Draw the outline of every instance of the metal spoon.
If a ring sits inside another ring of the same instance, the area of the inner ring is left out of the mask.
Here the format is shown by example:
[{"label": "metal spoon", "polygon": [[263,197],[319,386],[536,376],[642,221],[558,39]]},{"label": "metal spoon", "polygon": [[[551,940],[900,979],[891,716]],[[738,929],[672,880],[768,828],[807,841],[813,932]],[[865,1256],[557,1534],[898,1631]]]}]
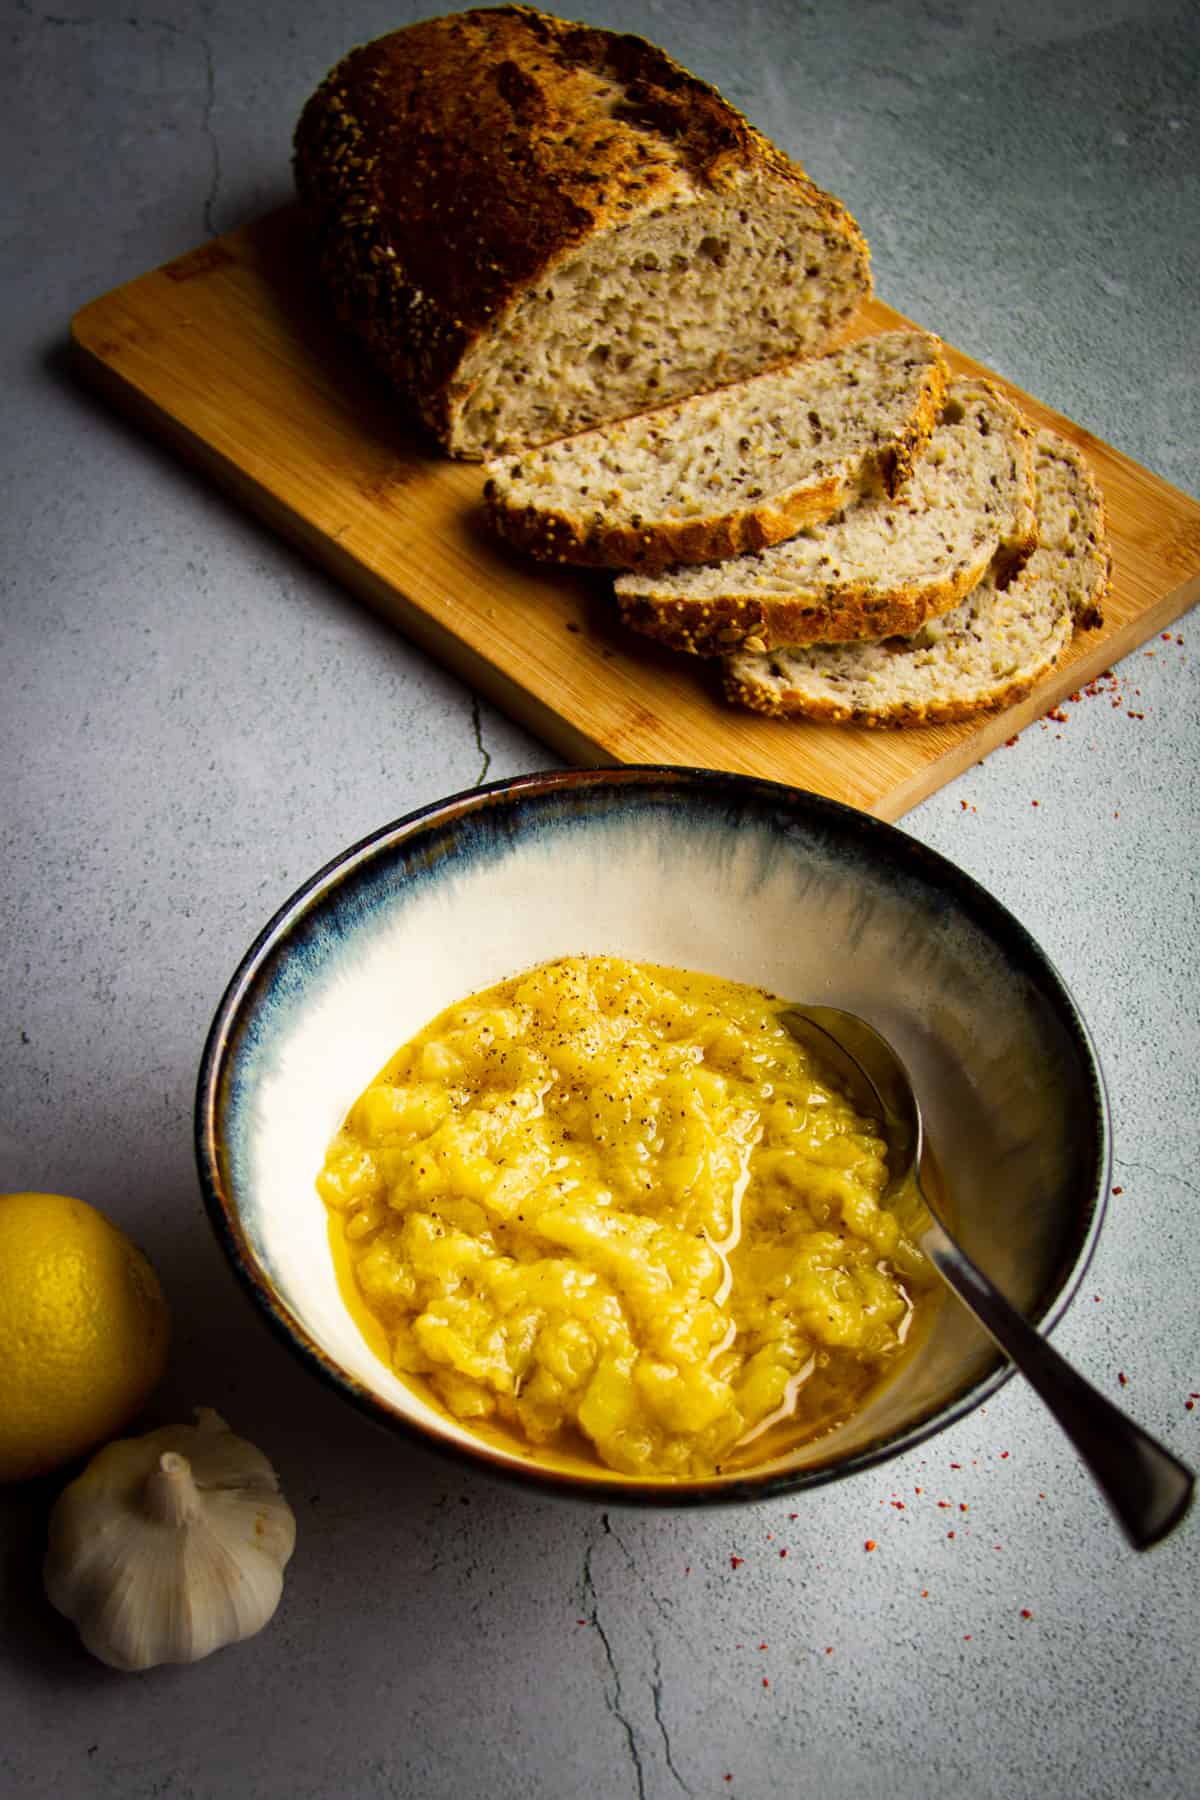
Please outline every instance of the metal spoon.
[{"label": "metal spoon", "polygon": [[841,1078],[855,1107],[880,1121],[888,1155],[889,1179],[883,1198],[889,1204],[903,1196],[919,1203],[916,1240],[939,1274],[1023,1374],[1064,1429],[1135,1548],[1150,1548],[1183,1520],[1191,1501],[1195,1479],[1188,1469],[1072,1369],[964,1253],[922,1189],[919,1176],[923,1131],[921,1113],[905,1068],[892,1047],[862,1018],[838,1008],[790,1007],[779,1016],[790,1033]]}]

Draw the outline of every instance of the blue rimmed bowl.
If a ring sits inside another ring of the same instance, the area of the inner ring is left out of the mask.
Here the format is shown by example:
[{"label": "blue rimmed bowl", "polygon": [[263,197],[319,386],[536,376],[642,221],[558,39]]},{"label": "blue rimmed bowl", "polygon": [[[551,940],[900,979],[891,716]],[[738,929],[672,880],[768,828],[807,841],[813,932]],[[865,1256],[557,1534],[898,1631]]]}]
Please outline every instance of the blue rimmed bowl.
[{"label": "blue rimmed bowl", "polygon": [[1063,1313],[1087,1265],[1102,1219],[1110,1159],[1107,1108],[1096,1055],[1076,1006],[1044,954],[1014,918],[969,877],[895,828],[837,803],[765,781],[702,770],[635,767],[528,775],[452,797],[387,826],[322,869],[287,902],[250,948],[221,1002],[202,1057],[196,1107],[196,1149],[205,1202],[220,1241],[259,1309],[309,1369],[384,1427],[509,1476],[580,1496],[678,1506],[796,1491],[859,1471],[907,1449],[981,1403],[1008,1374],[978,1326],[953,1302],[939,1307],[929,1339],[867,1407],[834,1433],[751,1471],[687,1483],[628,1478],[589,1464],[510,1449],[472,1433],[399,1380],[369,1349],[339,1293],[315,1176],[347,1108],[399,1046],[451,1002],[552,957],[598,952],[723,975],[794,999],[848,1007],[875,1023],[907,1059],[965,1247],[1027,1315],[1049,1330]]}]

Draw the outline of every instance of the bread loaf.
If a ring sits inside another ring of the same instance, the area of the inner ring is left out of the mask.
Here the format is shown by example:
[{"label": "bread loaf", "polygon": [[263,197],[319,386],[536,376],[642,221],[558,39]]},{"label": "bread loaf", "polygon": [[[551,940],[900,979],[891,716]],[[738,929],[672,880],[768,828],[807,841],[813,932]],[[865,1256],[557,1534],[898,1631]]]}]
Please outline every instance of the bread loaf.
[{"label": "bread loaf", "polygon": [[827,348],[871,287],[867,247],[853,218],[711,88],[643,39],[565,22],[525,7],[499,7],[428,20],[360,46],[337,65],[305,106],[296,131],[294,171],[319,264],[343,318],[449,452],[472,459],[549,440]]},{"label": "bread loaf", "polygon": [[1052,431],[1037,433],[1035,455],[1040,542],[1022,571],[1002,590],[990,573],[957,608],[929,622],[915,636],[871,642],[811,645],[762,654],[739,651],[724,662],[726,692],[733,702],[767,714],[792,715],[871,726],[900,726],[960,720],[1015,703],[1056,665],[1077,628],[1100,626],[1110,570],[1101,497],[1079,453]]},{"label": "bread loaf", "polygon": [[654,576],[623,574],[614,584],[625,623],[661,642],[705,656],[730,652],[741,644],[753,650],[916,632],[926,619],[955,606],[993,566],[1001,583],[1024,561],[1037,541],[1030,436],[1018,411],[992,384],[982,380],[952,381],[941,420],[906,486],[897,496],[871,495],[781,544],[710,567],[674,569]]},{"label": "bread loaf", "polygon": [[906,482],[941,412],[948,374],[939,341],[926,333],[909,330],[879,334],[842,349],[534,449],[489,463],[484,494],[492,525],[512,546],[547,560],[651,570],[673,563],[703,563],[775,543],[869,492],[896,493]]}]

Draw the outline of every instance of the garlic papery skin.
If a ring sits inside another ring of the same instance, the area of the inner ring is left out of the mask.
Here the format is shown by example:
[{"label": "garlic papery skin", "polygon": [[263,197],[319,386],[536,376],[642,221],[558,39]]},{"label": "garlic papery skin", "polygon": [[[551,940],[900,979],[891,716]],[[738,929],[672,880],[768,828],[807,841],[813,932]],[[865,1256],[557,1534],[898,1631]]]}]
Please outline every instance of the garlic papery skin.
[{"label": "garlic papery skin", "polygon": [[193,1426],[172,1426],[106,1446],[61,1494],[51,1514],[44,1578],[50,1602],[76,1625],[85,1648],[113,1668],[134,1672],[165,1663],[190,1663],[259,1632],[273,1616],[281,1597],[283,1572],[295,1546],[295,1522],[270,1463],[254,1446],[235,1436],[215,1411],[201,1408]]}]

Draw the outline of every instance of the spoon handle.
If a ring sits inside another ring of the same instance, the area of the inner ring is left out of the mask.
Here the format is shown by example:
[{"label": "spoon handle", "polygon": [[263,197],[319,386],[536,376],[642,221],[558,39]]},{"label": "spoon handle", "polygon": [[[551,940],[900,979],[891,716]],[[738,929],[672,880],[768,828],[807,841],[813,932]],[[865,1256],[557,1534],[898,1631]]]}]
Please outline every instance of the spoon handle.
[{"label": "spoon handle", "polygon": [[1184,1519],[1191,1501],[1195,1479],[1187,1468],[1068,1365],[1049,1344],[1002,1295],[931,1215],[919,1241],[939,1272],[1029,1382],[1058,1421],[1093,1476],[1135,1549],[1150,1548]]}]

